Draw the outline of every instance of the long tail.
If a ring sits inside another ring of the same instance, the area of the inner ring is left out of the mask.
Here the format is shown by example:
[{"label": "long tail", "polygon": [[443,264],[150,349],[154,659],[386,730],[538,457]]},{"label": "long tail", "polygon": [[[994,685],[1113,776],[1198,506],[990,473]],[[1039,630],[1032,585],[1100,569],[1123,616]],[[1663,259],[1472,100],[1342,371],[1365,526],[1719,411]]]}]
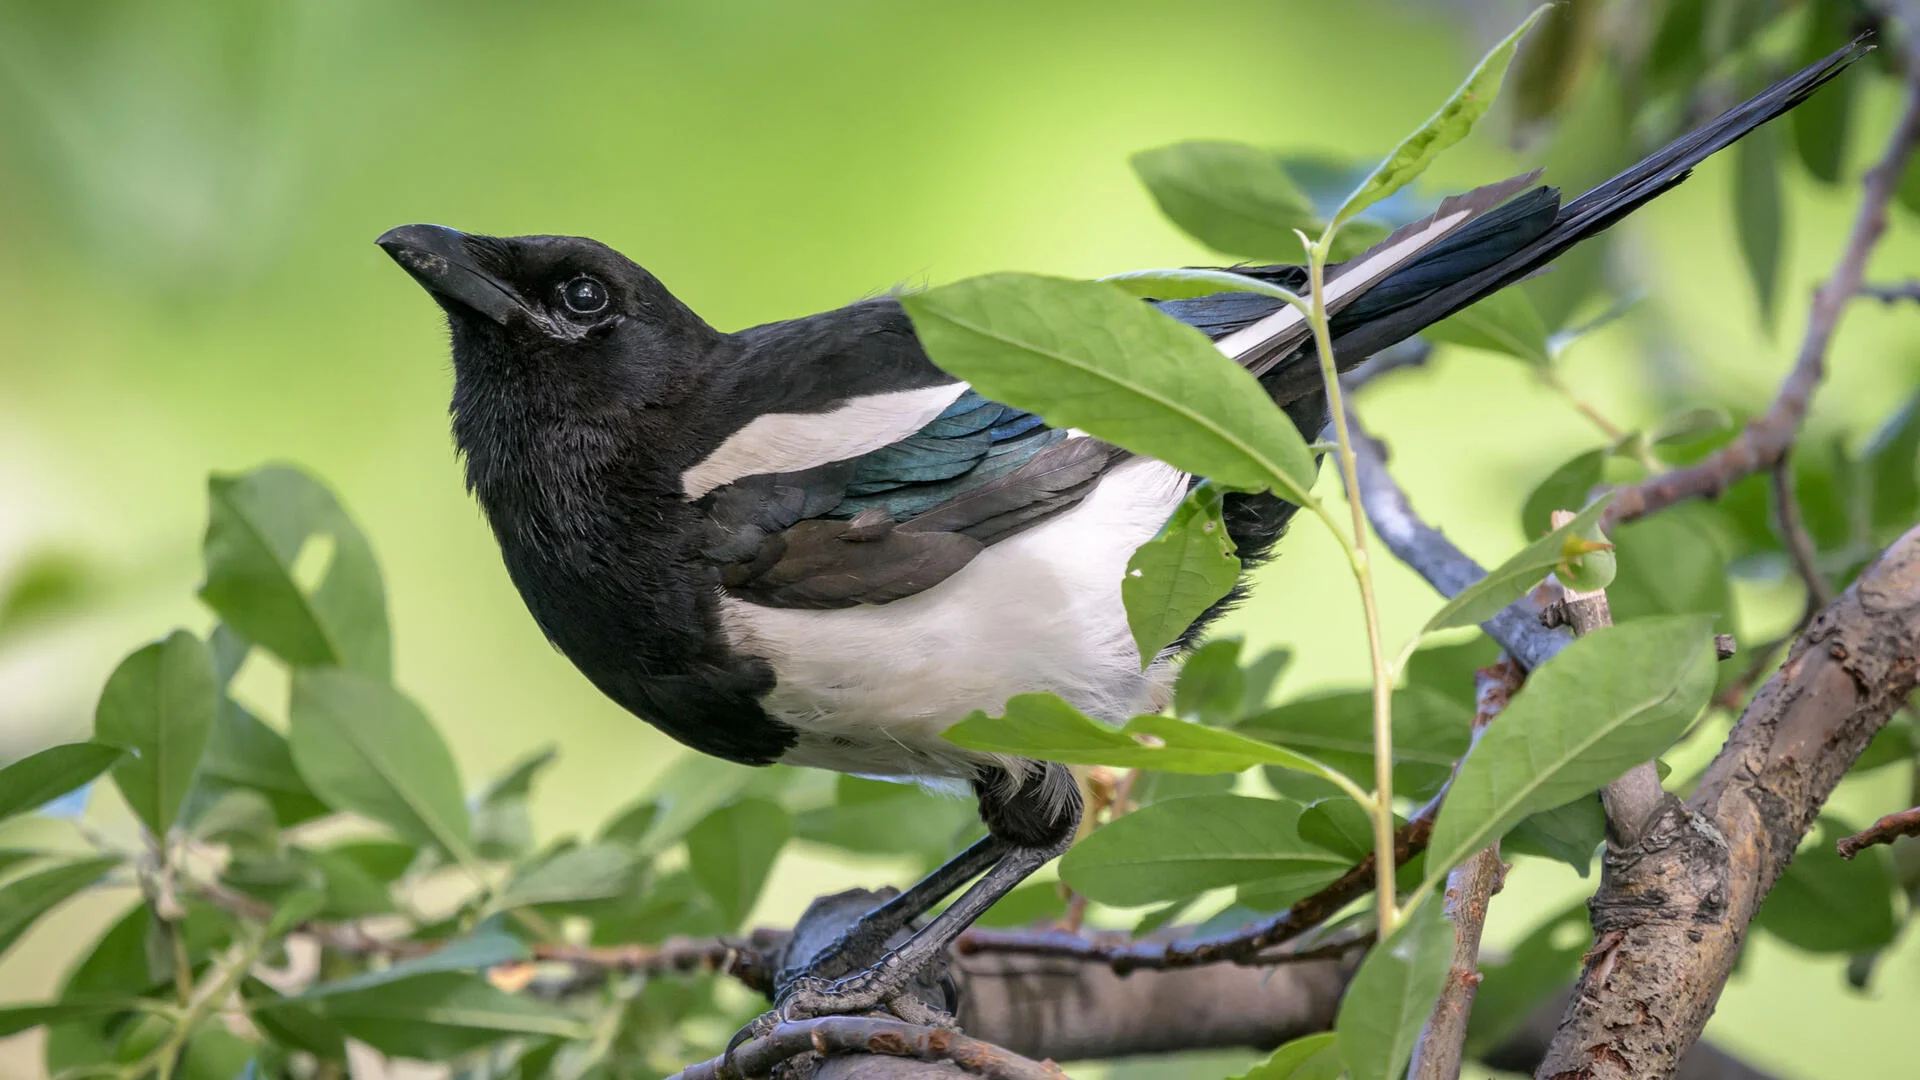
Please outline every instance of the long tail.
[{"label": "long tail", "polygon": [[[1343,370],[1489,295],[1537,272],[1574,244],[1595,235],[1684,180],[1695,165],[1764,124],[1791,110],[1873,48],[1864,35],[1827,57],[1778,82],[1562,206],[1553,188],[1537,188],[1511,199],[1512,180],[1444,203],[1434,217],[1407,227],[1328,277],[1329,292],[1348,274],[1367,272],[1377,284],[1363,284],[1330,319],[1336,355]],[[1279,322],[1287,313],[1281,312],[1239,332],[1241,355],[1283,405],[1319,390],[1319,372]],[[1409,257],[1392,245],[1447,218],[1450,203],[1465,218]],[[1485,193],[1499,193],[1499,205],[1486,209]],[[1366,266],[1373,259],[1395,259],[1391,267]]]}]

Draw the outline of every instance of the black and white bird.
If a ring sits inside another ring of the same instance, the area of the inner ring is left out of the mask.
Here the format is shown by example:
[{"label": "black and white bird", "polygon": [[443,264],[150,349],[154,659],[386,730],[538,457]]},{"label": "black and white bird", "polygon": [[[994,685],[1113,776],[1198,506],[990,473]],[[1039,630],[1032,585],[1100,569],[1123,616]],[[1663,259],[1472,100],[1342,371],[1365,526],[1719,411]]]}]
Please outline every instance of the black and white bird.
[{"label": "black and white bird", "polygon": [[[786,763],[881,777],[958,781],[974,787],[989,835],[923,882],[873,912],[783,1005],[791,1016],[883,1006],[976,915],[1071,841],[1080,799],[1063,767],[959,749],[941,732],[976,709],[996,712],[1016,693],[1054,692],[1093,716],[1117,721],[1162,704],[1170,655],[1142,670],[1119,591],[1129,555],[1162,527],[1195,478],[982,396],[930,362],[899,302],[890,296],[729,334],[712,328],[645,270],[600,242],[569,236],[473,236],[435,225],[405,225],[377,240],[441,305],[452,329],[454,436],[512,579],[543,632],[604,694],[690,748],[747,765]],[[1527,176],[1459,197],[1329,274],[1334,346],[1343,369],[1522,278],[1684,179],[1699,161],[1796,105],[1865,51],[1858,43],[1782,81],[1569,203]],[[1306,436],[1321,430],[1326,408],[1299,314],[1267,296],[1240,293],[1158,303],[1160,312],[1200,329],[1256,374]],[[1266,556],[1296,508],[1272,495],[1229,495],[1226,524],[1247,567]],[[956,887],[986,875],[933,921],[883,957],[881,945]],[[1240,271],[1304,290],[1301,268],[1271,265]]]}]

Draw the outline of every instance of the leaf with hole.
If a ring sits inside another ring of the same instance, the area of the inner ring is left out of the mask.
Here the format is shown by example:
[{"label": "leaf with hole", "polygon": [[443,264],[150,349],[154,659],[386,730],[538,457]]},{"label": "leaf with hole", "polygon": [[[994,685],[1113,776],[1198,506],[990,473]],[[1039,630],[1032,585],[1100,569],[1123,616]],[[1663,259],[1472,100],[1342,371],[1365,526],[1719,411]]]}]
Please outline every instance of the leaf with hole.
[{"label": "leaf with hole", "polygon": [[1714,686],[1715,660],[1709,617],[1681,616],[1645,619],[1588,633],[1532,674],[1462,762],[1435,825],[1428,850],[1429,879],[1437,880],[1451,867],[1529,815],[1563,805],[1606,784],[1667,749],[1703,709]]},{"label": "leaf with hole", "polygon": [[1395,1080],[1409,1061],[1418,1035],[1440,994],[1450,968],[1454,943],[1454,925],[1442,916],[1440,901],[1431,897],[1411,913],[1385,940],[1368,952],[1344,994],[1334,1023],[1341,1053],[1353,1080]]},{"label": "leaf with hole", "polygon": [[164,836],[175,823],[212,730],[219,699],[211,655],[204,642],[184,631],[176,631],[163,641],[145,646],[125,659],[107,680],[95,715],[95,739],[132,751],[112,766],[112,777],[137,817],[155,836]]},{"label": "leaf with hole", "polygon": [[304,669],[294,672],[290,708],[292,758],[303,780],[328,804],[379,821],[403,839],[440,848],[461,862],[470,861],[469,822],[457,767],[442,737],[416,705],[389,684],[341,669]]},{"label": "leaf with hole", "polygon": [[1043,416],[1051,426],[1075,429],[1237,490],[1273,489],[1295,503],[1306,503],[1318,469],[1297,429],[1272,403],[1253,376],[1220,353],[1204,335],[1140,302],[1115,285],[1021,274],[995,274],[970,279],[900,298],[933,362],[989,397]]},{"label": "leaf with hole", "polygon": [[215,474],[209,481],[210,511],[204,546],[206,577],[199,596],[234,630],[295,666],[342,666],[383,680],[391,675],[391,648],[383,582],[369,543],[330,491],[313,478],[293,468],[275,466],[236,476]]},{"label": "leaf with hole", "polygon": [[1425,632],[1482,623],[1534,588],[1560,563],[1568,557],[1568,543],[1591,534],[1613,494],[1608,493],[1582,509],[1574,519],[1529,545],[1449,600],[1427,621]]},{"label": "leaf with hole", "polygon": [[1025,756],[1058,763],[1097,765],[1202,774],[1238,772],[1257,765],[1271,765],[1324,777],[1332,775],[1326,765],[1290,750],[1235,733],[1160,715],[1139,716],[1118,730],[1089,718],[1055,695],[1026,693],[1008,700],[1004,715],[995,718],[977,711],[942,734],[949,741],[968,749]]},{"label": "leaf with hole", "polygon": [[125,749],[100,743],[84,742],[52,746],[0,768],[0,820],[37,808],[90,782],[125,755]]},{"label": "leaf with hole", "polygon": [[1121,585],[1122,599],[1143,670],[1187,631],[1200,616],[1229,593],[1240,577],[1241,566],[1222,516],[1222,491],[1205,481],[1190,491],[1158,535],[1140,546],[1130,557]]},{"label": "leaf with hole", "polygon": [[1204,795],[1159,802],[1127,814],[1083,838],[1060,862],[1061,877],[1078,893],[1105,904],[1135,906],[1189,898],[1210,889],[1253,882],[1317,887],[1337,878],[1350,867],[1347,857],[1304,841],[1297,830],[1303,807],[1290,801],[1229,795]]}]

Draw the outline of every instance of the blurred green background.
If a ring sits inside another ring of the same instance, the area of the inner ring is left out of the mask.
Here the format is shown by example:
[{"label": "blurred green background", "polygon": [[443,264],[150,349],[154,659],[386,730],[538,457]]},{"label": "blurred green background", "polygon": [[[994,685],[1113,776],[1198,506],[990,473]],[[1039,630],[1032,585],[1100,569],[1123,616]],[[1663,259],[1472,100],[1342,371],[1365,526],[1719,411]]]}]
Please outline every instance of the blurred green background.
[{"label": "blurred green background", "polygon": [[[448,363],[440,314],[370,241],[387,226],[425,220],[488,233],[586,233],[627,252],[722,329],[800,315],[885,290],[1007,268],[1081,275],[1217,260],[1162,220],[1126,165],[1131,151],[1197,136],[1363,156],[1379,155],[1422,118],[1523,8],[1497,2],[901,4],[870,0],[655,3],[356,0],[6,3],[0,3],[0,581],[30,566],[61,568],[83,603],[0,637],[0,762],[87,733],[97,688],[120,656],[178,622],[204,631],[212,618],[193,604],[207,472],[291,459],[326,477],[372,538],[388,578],[400,683],[436,717],[471,782],[550,739],[563,752],[534,809],[545,834],[595,823],[677,761],[679,748],[599,697],[543,640],[523,610],[461,480],[447,431]],[[1567,355],[1563,376],[1620,421],[1639,424],[1703,399],[1759,409],[1791,359],[1809,290],[1835,259],[1856,189],[1816,187],[1783,157],[1788,208],[1780,326],[1763,333],[1735,244],[1724,159],[1622,227],[1611,272],[1649,299]],[[1363,406],[1419,506],[1484,563],[1519,546],[1519,502],[1547,470],[1600,438],[1514,361],[1458,348],[1368,391]],[[1723,997],[1709,1035],[1785,1077],[1911,1077],[1920,952],[1910,932],[1865,995],[1844,990],[1840,964],[1760,939]],[[1332,542],[1303,526],[1223,631],[1297,651],[1285,695],[1363,680],[1364,638],[1352,587]],[[1811,420],[1812,439],[1859,438],[1920,381],[1920,319],[1863,303],[1850,310]],[[93,897],[40,924],[0,965],[0,1001],[44,995],[114,904]],[[784,856],[757,916],[789,921],[816,892],[897,878],[901,865],[829,857],[798,844]],[[1428,175],[1430,191],[1488,181],[1537,164],[1543,152],[1492,121]],[[1508,943],[1582,890],[1567,869],[1531,860],[1494,905],[1492,940]],[[1403,641],[1438,604],[1422,583],[1393,566],[1382,591],[1390,641]],[[1761,582],[1742,595],[1742,637],[1761,641],[1793,623],[1797,594]],[[1850,158],[1855,175],[1877,149],[1896,105],[1886,80],[1864,81]],[[1870,275],[1885,280],[1920,273],[1920,223],[1900,216]],[[1905,778],[1884,769],[1835,804],[1860,820],[1903,805]],[[32,1035],[0,1042],[0,1077],[38,1074]],[[103,790],[89,819],[108,830],[122,819]]]}]

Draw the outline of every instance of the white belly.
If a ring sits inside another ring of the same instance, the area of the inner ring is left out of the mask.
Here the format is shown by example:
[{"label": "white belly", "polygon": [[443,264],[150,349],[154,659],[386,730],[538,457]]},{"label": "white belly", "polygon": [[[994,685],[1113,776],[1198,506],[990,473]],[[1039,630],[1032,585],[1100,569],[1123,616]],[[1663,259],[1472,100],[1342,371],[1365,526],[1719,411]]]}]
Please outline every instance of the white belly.
[{"label": "white belly", "polygon": [[1119,586],[1133,550],[1157,533],[1186,492],[1188,475],[1155,460],[1135,459],[1112,469],[1082,503],[1039,525],[989,547],[959,572],[927,591],[883,605],[827,610],[774,609],[723,597],[722,622],[736,648],[771,662],[777,686],[762,702],[769,714],[798,729],[800,739],[781,761],[873,776],[909,778],[969,777],[975,764],[996,760],[949,744],[939,734],[976,709],[998,714],[1009,697],[1026,692],[1053,692],[1094,717],[1116,722],[1164,704],[1165,665],[1158,662],[1144,673],[1126,619]]}]

